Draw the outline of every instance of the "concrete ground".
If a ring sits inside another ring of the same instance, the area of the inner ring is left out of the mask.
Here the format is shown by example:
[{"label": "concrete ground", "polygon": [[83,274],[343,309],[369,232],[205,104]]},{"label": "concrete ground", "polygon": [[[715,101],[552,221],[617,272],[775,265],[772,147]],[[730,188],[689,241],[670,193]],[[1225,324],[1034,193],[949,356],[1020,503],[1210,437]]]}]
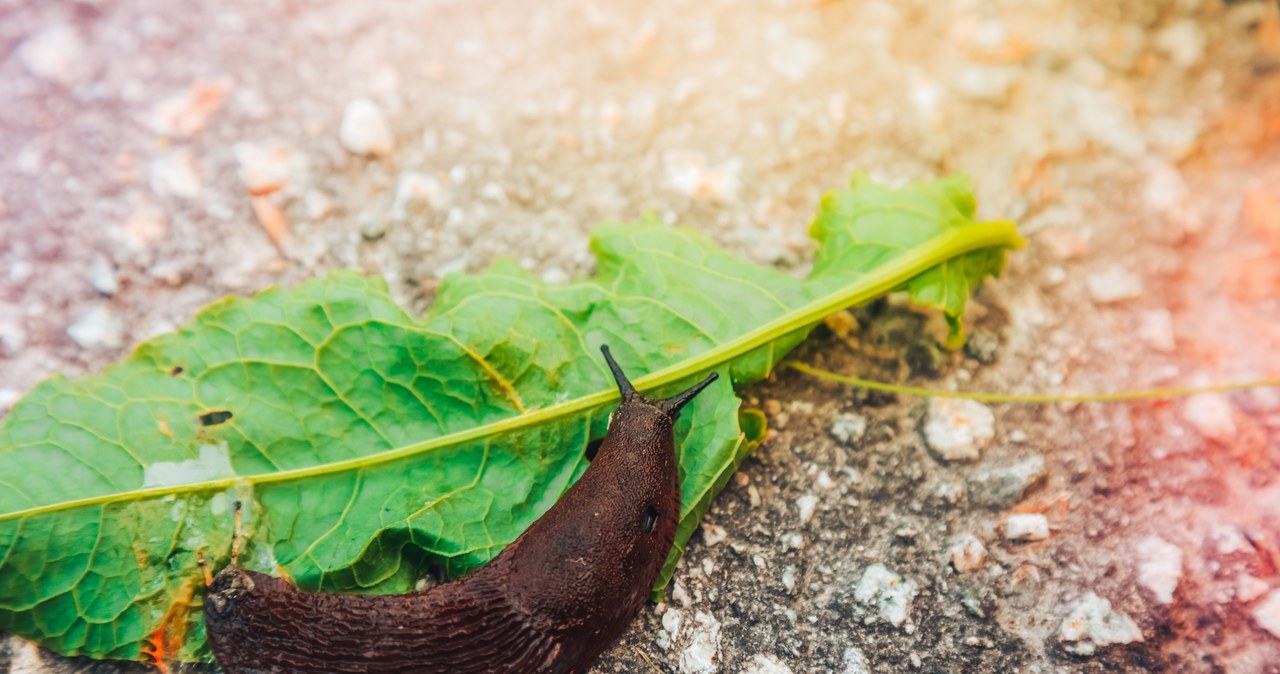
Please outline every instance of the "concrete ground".
[{"label": "concrete ground", "polygon": [[[591,273],[587,236],[593,223],[656,211],[751,259],[801,275],[811,258],[806,229],[820,195],[861,169],[893,182],[964,171],[973,177],[982,216],[1016,218],[1032,245],[1011,257],[1005,277],[982,288],[970,314],[972,341],[959,353],[938,348],[939,321],[894,301],[878,302],[815,332],[794,357],[835,371],[940,388],[1005,392],[1088,392],[1251,379],[1280,372],[1280,12],[1274,2],[1206,0],[831,0],[588,2],[584,0],[394,1],[0,0],[0,409],[50,373],[89,373],[124,355],[132,343],[179,325],[208,301],[349,266],[384,275],[406,306],[428,307],[441,274],[510,256],[551,282]],[[593,671],[601,673],[700,672],[1280,672],[1280,394],[1274,389],[1127,404],[979,405],[853,391],[785,369],[744,396],[768,414],[773,432],[716,503],[677,573],[669,604],[650,607]],[[0,659],[13,672],[145,672],[145,667],[62,659],[7,638]],[[957,460],[944,440],[961,426],[978,428],[979,459]]]}]

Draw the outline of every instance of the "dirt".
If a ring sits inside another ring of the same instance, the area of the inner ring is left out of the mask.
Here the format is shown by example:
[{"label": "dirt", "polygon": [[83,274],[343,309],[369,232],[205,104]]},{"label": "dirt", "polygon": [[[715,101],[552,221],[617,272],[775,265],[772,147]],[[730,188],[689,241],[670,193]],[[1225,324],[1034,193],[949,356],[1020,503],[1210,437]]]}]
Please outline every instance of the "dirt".
[{"label": "dirt", "polygon": [[[821,192],[842,185],[856,169],[895,182],[963,171],[973,178],[982,216],[1016,219],[1031,242],[973,302],[965,350],[940,349],[941,321],[892,299],[855,310],[856,329],[820,327],[792,358],[832,371],[947,390],[1075,393],[1259,379],[1280,370],[1280,10],[1274,3],[1171,0],[977,2],[613,2],[192,2],[0,2],[0,407],[47,375],[91,373],[220,296],[296,282],[342,266],[383,274],[407,307],[428,307],[440,275],[510,256],[550,281],[591,273],[587,236],[593,223],[657,211],[752,259],[802,275],[812,247],[805,233]],[[1267,633],[1254,613],[1280,584],[1280,395],[1273,389],[1127,403],[992,405],[994,436],[977,461],[946,461],[923,440],[929,400],[853,390],[786,369],[743,395],[770,416],[771,434],[716,503],[677,573],[670,603],[647,609],[594,672],[698,672],[694,637],[720,635],[706,671],[881,672],[1280,672],[1280,634]],[[1131,618],[1143,637],[1076,654],[1061,627],[1087,592]],[[356,157],[339,138],[344,109],[361,96],[383,111],[394,146]],[[143,666],[61,659],[9,638],[0,653],[11,672],[143,672]],[[858,591],[875,563],[917,589],[897,627]],[[1003,525],[1015,513],[1045,515],[1051,534],[1038,542],[1008,541]],[[986,546],[982,568],[962,573],[951,564],[952,543],[968,534]],[[1000,492],[991,480],[1039,457],[1044,469]],[[1159,569],[1176,548],[1180,562],[1168,602],[1161,597]],[[58,24],[70,29],[33,48],[33,37]],[[269,176],[242,177],[238,155]]]}]

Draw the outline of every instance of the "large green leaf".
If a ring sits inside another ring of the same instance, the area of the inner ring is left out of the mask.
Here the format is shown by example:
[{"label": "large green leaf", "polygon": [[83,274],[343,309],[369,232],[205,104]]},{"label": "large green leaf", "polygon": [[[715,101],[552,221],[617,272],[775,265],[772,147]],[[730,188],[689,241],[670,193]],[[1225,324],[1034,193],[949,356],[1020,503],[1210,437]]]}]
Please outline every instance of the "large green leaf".
[{"label": "large green leaf", "polygon": [[93,377],[48,379],[16,404],[0,429],[0,627],[66,653],[137,659],[144,639],[163,623],[187,628],[183,658],[205,659],[196,555],[203,552],[217,569],[228,561],[232,501],[245,502],[246,567],[288,575],[306,589],[403,592],[430,569],[450,578],[484,563],[549,507],[585,468],[584,449],[603,435],[617,395],[597,349],[607,342],[642,390],[672,391],[715,369],[725,375],[684,414],[677,429],[685,514],[661,586],[712,498],[764,433],[760,416],[740,411],[733,389],[758,380],[824,316],[906,284],[918,300],[947,310],[955,325],[973,283],[999,270],[1005,248],[1021,243],[1011,223],[974,223],[967,183],[957,178],[892,191],[859,176],[850,189],[828,195],[812,230],[821,245],[811,278],[801,281],[726,253],[695,232],[650,222],[603,225],[592,236],[597,276],[567,285],[545,285],[507,261],[480,274],[449,276],[429,313],[416,320],[393,303],[382,280],[340,271],[290,290],[270,289],[251,299],[229,298],[205,308],[185,329],[142,343],[129,358]]}]

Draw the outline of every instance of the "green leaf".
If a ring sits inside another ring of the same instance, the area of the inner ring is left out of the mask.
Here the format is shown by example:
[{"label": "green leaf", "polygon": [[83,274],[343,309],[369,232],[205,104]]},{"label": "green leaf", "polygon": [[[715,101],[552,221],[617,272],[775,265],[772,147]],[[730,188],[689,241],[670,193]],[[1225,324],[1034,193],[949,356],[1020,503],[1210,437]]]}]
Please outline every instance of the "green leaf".
[{"label": "green leaf", "polygon": [[232,502],[244,501],[245,567],[289,576],[307,589],[367,592],[406,592],[427,571],[455,577],[486,562],[550,506],[585,468],[585,447],[603,435],[617,395],[597,348],[606,342],[642,391],[673,392],[713,369],[726,374],[683,415],[677,429],[685,508],[675,547],[656,590],[663,588],[698,521],[744,457],[764,436],[763,416],[740,408],[732,389],[758,381],[826,315],[906,284],[918,301],[940,307],[957,321],[968,293],[984,275],[998,272],[1005,248],[1021,244],[1012,223],[974,223],[967,183],[955,178],[893,191],[858,176],[850,189],[828,195],[812,231],[820,243],[815,268],[805,282],[726,253],[695,232],[654,223],[602,225],[591,238],[599,272],[592,278],[565,285],[545,285],[506,260],[482,273],[447,277],[430,312],[416,320],[393,303],[383,280],[340,271],[292,289],[215,302],[181,330],[141,344],[130,357],[93,377],[46,380],[18,402],[0,427],[0,627],[67,654],[137,659],[146,636],[161,627],[187,634],[181,657],[207,659],[201,624],[198,553],[219,568],[229,560]]}]

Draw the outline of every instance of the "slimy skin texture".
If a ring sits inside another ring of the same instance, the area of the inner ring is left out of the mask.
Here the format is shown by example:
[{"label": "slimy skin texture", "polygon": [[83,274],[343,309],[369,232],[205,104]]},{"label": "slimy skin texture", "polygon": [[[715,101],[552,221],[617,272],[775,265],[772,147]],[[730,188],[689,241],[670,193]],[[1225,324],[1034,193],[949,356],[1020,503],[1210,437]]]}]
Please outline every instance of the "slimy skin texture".
[{"label": "slimy skin texture", "polygon": [[714,374],[683,393],[665,400],[649,401],[635,391],[604,348],[624,398],[592,463],[562,498],[487,565],[458,580],[412,594],[373,596],[302,592],[284,580],[240,568],[234,563],[221,571],[210,585],[204,609],[209,643],[220,667],[228,674],[305,672],[566,674],[582,672],[619,636],[643,605],[673,543],[680,514],[681,496],[672,428],[681,407],[716,378]]}]

